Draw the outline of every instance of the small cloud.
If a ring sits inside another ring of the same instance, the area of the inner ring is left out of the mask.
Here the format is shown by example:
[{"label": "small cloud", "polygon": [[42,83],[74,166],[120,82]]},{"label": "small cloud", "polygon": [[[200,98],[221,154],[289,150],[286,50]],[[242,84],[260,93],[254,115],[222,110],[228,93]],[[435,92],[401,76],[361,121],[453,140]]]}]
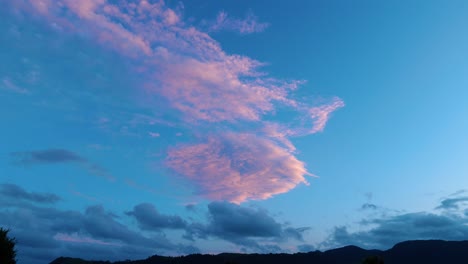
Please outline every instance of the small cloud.
[{"label": "small cloud", "polygon": [[313,126],[311,130],[310,129],[310,133],[314,133],[321,132],[324,130],[325,126],[328,121],[330,117],[330,114],[336,110],[345,106],[344,102],[340,99],[338,98],[334,98],[332,102],[332,103],[320,106],[310,108],[309,113],[313,121]]},{"label": "small cloud", "polygon": [[183,135],[183,133],[179,132],[175,134],[178,138],[179,137]]},{"label": "small cloud", "polygon": [[100,144],[91,144],[87,145],[88,148],[96,150],[107,150],[111,148],[111,147]]},{"label": "small cloud", "polygon": [[450,209],[458,210],[460,206],[464,204],[468,204],[468,196],[464,196],[466,197],[449,198],[442,200],[440,205],[435,208],[437,209],[451,210]]},{"label": "small cloud", "polygon": [[78,155],[70,151],[63,149],[49,149],[45,150],[24,152],[15,152],[11,154],[15,159],[18,163],[26,165],[30,164],[51,163],[56,163],[85,162],[86,160]]},{"label": "small cloud", "polygon": [[8,78],[3,78],[2,81],[2,85],[0,85],[0,89],[1,88],[8,91],[14,92],[20,94],[28,94],[30,93],[29,90],[20,87],[16,85]]},{"label": "small cloud", "polygon": [[166,215],[159,213],[153,205],[148,203],[142,203],[135,206],[132,211],[126,213],[127,215],[135,217],[141,229],[146,230],[150,230],[157,231],[163,229],[182,229],[186,227],[187,223],[183,219],[178,216],[174,216]]},{"label": "small cloud", "polygon": [[97,164],[93,163],[87,162],[85,166],[90,173],[95,175],[98,176],[105,178],[110,181],[115,181],[115,177],[108,171],[104,168]]},{"label": "small cloud", "polygon": [[259,22],[257,17],[250,11],[249,11],[244,19],[231,17],[224,11],[218,13],[215,21],[211,25],[208,30],[211,31],[219,31],[224,30],[237,32],[241,34],[248,34],[262,32],[268,28],[270,24],[269,23]]},{"label": "small cloud", "polygon": [[164,17],[164,22],[169,26],[173,25],[179,22],[180,21],[180,17],[171,9],[167,9],[164,13],[163,15]]},{"label": "small cloud", "polygon": [[157,138],[161,136],[160,135],[159,133],[152,132],[148,132],[149,136],[153,138]]},{"label": "small cloud", "polygon": [[57,202],[61,200],[60,196],[50,193],[44,193],[28,192],[24,190],[24,189],[17,185],[11,184],[0,184],[0,197],[3,197],[3,199],[9,199],[22,200],[39,203],[48,204],[52,204]]},{"label": "small cloud", "polygon": [[366,203],[361,206],[361,210],[376,210],[378,207],[374,204],[368,203]]},{"label": "small cloud", "polygon": [[100,201],[95,197],[91,196],[90,196],[78,191],[72,191],[74,190],[70,191],[70,193],[78,197],[80,197],[86,199],[86,200],[94,202],[95,203]]},{"label": "small cloud", "polygon": [[185,205],[186,210],[193,212],[196,212],[197,211],[197,207],[196,204],[189,204]]},{"label": "small cloud", "polygon": [[10,154],[14,159],[16,164],[30,166],[28,165],[47,164],[74,163],[82,166],[92,174],[94,175],[103,177],[113,182],[115,179],[107,170],[103,168],[99,165],[95,163],[91,162],[85,158],[71,151],[64,149],[47,149],[45,150],[32,151],[20,152],[14,152]]}]

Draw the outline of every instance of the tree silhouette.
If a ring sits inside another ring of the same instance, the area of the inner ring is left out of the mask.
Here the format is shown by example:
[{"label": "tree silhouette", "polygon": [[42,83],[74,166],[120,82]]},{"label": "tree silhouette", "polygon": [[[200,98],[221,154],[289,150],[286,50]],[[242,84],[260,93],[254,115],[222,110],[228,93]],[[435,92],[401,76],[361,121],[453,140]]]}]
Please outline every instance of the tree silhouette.
[{"label": "tree silhouette", "polygon": [[0,263],[5,264],[16,264],[16,255],[15,244],[16,242],[14,238],[9,238],[8,236],[9,230],[7,229],[0,228]]},{"label": "tree silhouette", "polygon": [[366,258],[362,261],[362,264],[384,264],[384,262],[383,258],[382,258],[378,256],[370,256]]}]

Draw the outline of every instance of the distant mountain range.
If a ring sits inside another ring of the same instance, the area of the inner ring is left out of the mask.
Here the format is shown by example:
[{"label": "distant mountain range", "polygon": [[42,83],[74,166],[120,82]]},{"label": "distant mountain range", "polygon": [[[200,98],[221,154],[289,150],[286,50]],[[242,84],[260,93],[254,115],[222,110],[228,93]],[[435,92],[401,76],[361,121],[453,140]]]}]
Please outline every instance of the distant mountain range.
[{"label": "distant mountain range", "polygon": [[[319,251],[315,251],[307,253],[283,254],[244,254],[224,253],[216,255],[209,255],[195,254],[179,257],[167,257],[155,255],[144,260],[126,261],[112,262],[115,264],[285,264],[360,264],[366,257],[373,256],[380,256],[385,262],[385,264],[438,264],[461,263],[468,263],[468,241],[417,240],[398,243],[393,248],[384,251],[378,250],[367,250],[354,246],[348,246],[323,252]],[[49,264],[107,264],[112,263],[107,261],[86,261],[81,259],[60,257]]]}]

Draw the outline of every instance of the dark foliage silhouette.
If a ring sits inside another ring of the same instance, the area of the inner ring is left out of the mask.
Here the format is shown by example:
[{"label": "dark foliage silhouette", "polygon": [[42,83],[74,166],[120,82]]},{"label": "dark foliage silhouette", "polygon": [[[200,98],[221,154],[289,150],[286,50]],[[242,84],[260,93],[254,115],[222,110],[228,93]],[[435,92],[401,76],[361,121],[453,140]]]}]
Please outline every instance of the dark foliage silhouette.
[{"label": "dark foliage silhouette", "polygon": [[366,258],[362,261],[362,264],[384,264],[384,260],[381,257],[377,256],[370,256]]},{"label": "dark foliage silhouette", "polygon": [[8,236],[9,230],[7,229],[0,228],[0,263],[3,264],[16,264],[16,260],[15,239]]}]

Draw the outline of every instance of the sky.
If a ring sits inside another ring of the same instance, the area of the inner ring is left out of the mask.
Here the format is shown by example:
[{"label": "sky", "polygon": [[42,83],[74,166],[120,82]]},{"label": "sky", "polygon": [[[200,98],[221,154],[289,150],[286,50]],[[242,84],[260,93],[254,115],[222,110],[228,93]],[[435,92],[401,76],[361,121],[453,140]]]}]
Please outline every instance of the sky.
[{"label": "sky", "polygon": [[108,260],[141,259],[155,254],[174,256],[193,253],[252,252],[268,253],[322,250],[353,244],[365,248],[388,249],[400,241],[416,239],[468,240],[468,1],[343,1],[339,0],[247,1],[47,0],[0,0],[0,227],[8,228],[17,241],[18,263],[47,263],[60,256]]}]

